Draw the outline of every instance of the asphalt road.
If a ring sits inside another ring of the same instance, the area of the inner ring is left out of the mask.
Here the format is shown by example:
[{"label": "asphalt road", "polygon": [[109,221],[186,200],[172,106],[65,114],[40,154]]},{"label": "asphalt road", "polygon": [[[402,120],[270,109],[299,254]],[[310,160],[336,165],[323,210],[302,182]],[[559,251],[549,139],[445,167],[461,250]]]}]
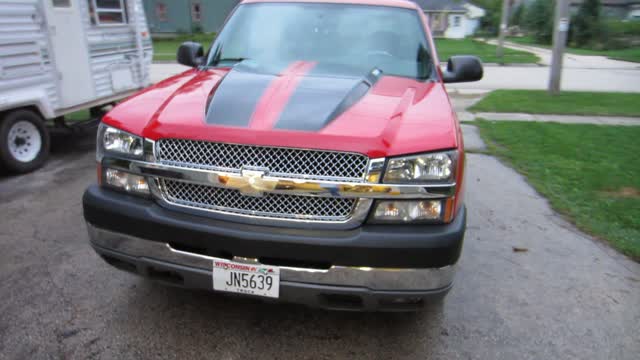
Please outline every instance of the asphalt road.
[{"label": "asphalt road", "polygon": [[[271,304],[161,286],[109,268],[90,249],[82,217],[81,198],[84,188],[95,180],[95,169],[92,138],[57,141],[59,148],[45,168],[29,175],[0,178],[0,359],[254,359],[636,359],[640,350],[640,266],[579,232],[552,211],[545,200],[535,193],[519,175],[493,158],[482,155],[468,155],[467,198],[469,220],[467,236],[456,284],[444,304],[415,314],[370,314],[326,312],[297,306]],[[514,252],[514,246],[528,251]]]}]

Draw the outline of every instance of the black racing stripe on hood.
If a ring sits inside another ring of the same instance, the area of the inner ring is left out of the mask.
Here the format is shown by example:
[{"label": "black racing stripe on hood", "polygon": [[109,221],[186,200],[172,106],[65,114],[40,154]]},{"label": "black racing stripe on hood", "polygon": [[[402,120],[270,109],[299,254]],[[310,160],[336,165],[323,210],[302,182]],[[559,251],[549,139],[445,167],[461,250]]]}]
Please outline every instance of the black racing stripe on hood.
[{"label": "black racing stripe on hood", "polygon": [[365,96],[379,78],[381,74],[378,70],[374,70],[365,77],[346,77],[316,76],[312,73],[303,79],[292,96],[276,124],[275,128],[280,129],[306,131],[317,131],[321,130]]},{"label": "black racing stripe on hood", "polygon": [[242,64],[237,64],[221,81],[221,83],[215,91],[207,109],[205,122],[209,124],[244,127],[248,126],[257,105],[266,90],[276,77],[277,71],[263,71],[246,66]]}]

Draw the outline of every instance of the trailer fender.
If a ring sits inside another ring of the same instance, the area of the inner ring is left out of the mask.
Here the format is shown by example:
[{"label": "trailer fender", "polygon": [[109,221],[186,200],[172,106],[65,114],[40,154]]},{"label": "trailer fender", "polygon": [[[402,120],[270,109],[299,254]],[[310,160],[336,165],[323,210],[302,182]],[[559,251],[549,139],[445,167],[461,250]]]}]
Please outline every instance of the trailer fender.
[{"label": "trailer fender", "polygon": [[35,107],[44,119],[50,119],[55,117],[55,112],[47,93],[44,89],[36,88],[25,88],[21,89],[16,89],[9,92],[0,92],[0,112],[4,112],[10,110],[27,107]]}]

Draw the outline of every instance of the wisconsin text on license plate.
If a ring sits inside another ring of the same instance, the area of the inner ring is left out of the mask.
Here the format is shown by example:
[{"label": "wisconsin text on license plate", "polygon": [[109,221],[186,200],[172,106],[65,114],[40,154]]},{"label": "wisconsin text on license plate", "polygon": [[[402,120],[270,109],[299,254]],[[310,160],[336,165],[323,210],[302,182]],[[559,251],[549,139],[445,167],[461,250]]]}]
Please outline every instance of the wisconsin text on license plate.
[{"label": "wisconsin text on license plate", "polygon": [[279,298],[279,290],[280,270],[278,267],[255,264],[248,264],[224,260],[216,260],[213,260],[213,286],[214,290],[253,295],[275,298]]}]

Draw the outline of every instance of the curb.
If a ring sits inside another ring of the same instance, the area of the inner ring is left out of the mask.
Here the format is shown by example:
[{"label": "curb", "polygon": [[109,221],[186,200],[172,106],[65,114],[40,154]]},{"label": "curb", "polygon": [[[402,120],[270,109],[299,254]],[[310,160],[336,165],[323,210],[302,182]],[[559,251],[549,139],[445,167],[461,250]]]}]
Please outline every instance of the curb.
[{"label": "curb", "polygon": [[484,119],[490,121],[509,121],[532,122],[549,122],[569,124],[617,125],[622,126],[640,126],[640,117],[604,116],[562,115],[515,113],[487,113],[481,112],[477,113],[467,112],[459,112],[458,116],[461,121],[474,121],[477,119]]}]

